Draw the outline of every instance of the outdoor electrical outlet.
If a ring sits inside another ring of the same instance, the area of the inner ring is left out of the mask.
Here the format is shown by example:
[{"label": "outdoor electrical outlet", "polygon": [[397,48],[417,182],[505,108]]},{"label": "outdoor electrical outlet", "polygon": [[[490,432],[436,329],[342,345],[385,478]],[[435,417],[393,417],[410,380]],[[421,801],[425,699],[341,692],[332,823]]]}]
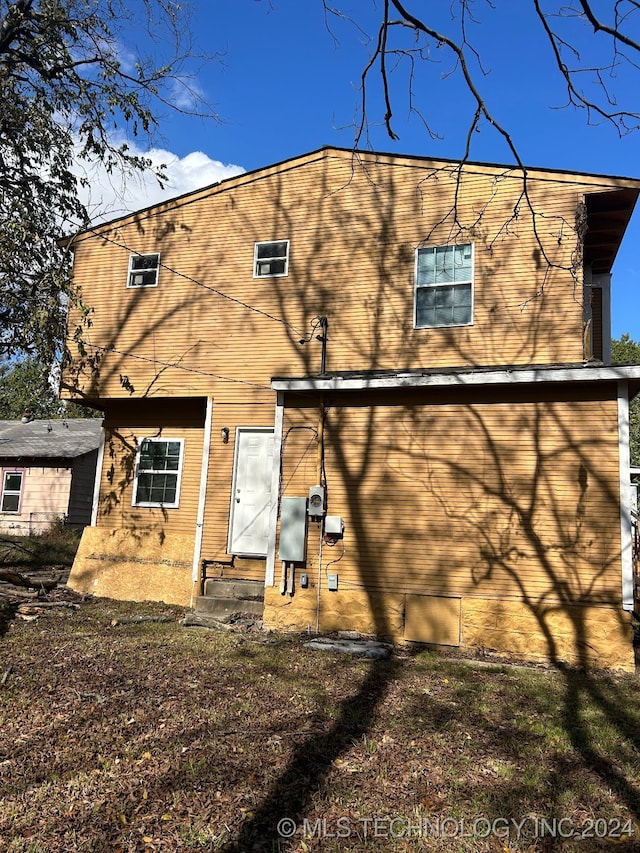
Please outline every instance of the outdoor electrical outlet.
[{"label": "outdoor electrical outlet", "polygon": [[338,591],[338,574],[327,574],[328,591]]}]

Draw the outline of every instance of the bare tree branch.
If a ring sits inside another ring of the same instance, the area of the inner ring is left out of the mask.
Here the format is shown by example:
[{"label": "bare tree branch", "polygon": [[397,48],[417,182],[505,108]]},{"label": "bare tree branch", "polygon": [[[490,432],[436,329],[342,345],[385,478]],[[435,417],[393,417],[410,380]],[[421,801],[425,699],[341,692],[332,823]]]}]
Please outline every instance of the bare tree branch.
[{"label": "bare tree branch", "polygon": [[[488,125],[505,144],[514,164],[511,174],[518,173],[523,186],[510,214],[487,240],[488,249],[503,235],[510,233],[525,213],[529,217],[539,252],[547,270],[540,287],[531,298],[536,298],[544,289],[544,282],[551,270],[560,266],[554,259],[555,252],[548,235],[543,239],[542,221],[549,219],[537,209],[532,199],[528,172],[511,131],[497,116],[483,91],[482,79],[489,74],[484,58],[472,43],[470,29],[479,22],[473,0],[452,0],[450,8],[453,28],[434,25],[435,13],[421,5],[419,14],[410,10],[410,0],[383,0],[376,39],[371,39],[372,50],[361,74],[360,113],[354,135],[356,149],[368,138],[368,129],[375,115],[369,91],[376,74],[381,88],[381,120],[390,139],[398,140],[393,118],[399,96],[397,86],[391,87],[391,75],[405,69],[406,84],[401,96],[408,99],[410,115],[416,115],[433,138],[438,134],[432,129],[433,117],[420,105],[417,74],[421,64],[435,63],[435,51],[451,58],[451,66],[441,74],[441,79],[459,76],[472,101],[461,160],[457,166],[446,167],[448,172],[455,173],[456,185],[451,209],[442,216],[436,227],[451,222],[451,233],[460,237],[478,228],[483,216],[483,209],[468,221],[460,213],[461,185],[465,168],[472,160],[474,135]],[[623,71],[640,71],[640,41],[634,34],[640,8],[639,0],[616,0],[609,20],[605,20],[590,0],[571,0],[548,4],[543,8],[540,0],[533,0],[530,8],[550,46],[554,65],[567,90],[567,106],[585,110],[589,124],[609,122],[621,136],[640,128],[640,112],[632,105],[619,104],[616,91],[616,75]],[[595,61],[584,62],[581,55],[582,40],[576,28],[587,24],[593,32]],[[577,223],[560,220],[556,230],[560,243],[571,233],[579,237]],[[581,260],[575,257],[568,268],[577,287]],[[414,32],[414,45],[403,43],[402,33]],[[486,0],[486,7],[497,15],[498,9],[490,0]],[[326,13],[340,12],[323,0]],[[601,55],[608,42],[611,49],[610,57]]]}]

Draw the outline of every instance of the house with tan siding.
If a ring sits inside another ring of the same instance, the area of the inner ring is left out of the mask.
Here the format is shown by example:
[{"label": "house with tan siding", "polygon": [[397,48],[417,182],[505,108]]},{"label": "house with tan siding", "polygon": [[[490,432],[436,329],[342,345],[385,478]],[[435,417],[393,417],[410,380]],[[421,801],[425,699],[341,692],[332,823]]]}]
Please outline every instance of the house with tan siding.
[{"label": "house with tan siding", "polygon": [[631,619],[635,593],[629,481],[628,406],[640,387],[640,367],[609,364],[611,270],[640,189],[637,179],[443,160],[327,148],[233,178],[85,231],[74,238],[74,280],[91,312],[89,325],[72,312],[69,338],[81,327],[81,341],[64,376],[65,397],[97,406],[104,414],[105,437],[92,527],[86,527],[70,580],[75,589],[118,598],[163,600],[188,606],[202,604],[220,580],[257,583],[263,591],[263,621],[268,629],[320,632],[351,630],[388,638],[584,664],[634,669]]},{"label": "house with tan siding", "polygon": [[96,476],[98,453],[102,438],[102,424],[100,419],[81,419],[59,420],[25,418],[21,421],[7,420],[0,421],[0,466],[2,489],[0,497],[0,533],[19,535],[31,535],[46,532],[55,522],[60,521],[71,528],[81,529],[91,522]]}]

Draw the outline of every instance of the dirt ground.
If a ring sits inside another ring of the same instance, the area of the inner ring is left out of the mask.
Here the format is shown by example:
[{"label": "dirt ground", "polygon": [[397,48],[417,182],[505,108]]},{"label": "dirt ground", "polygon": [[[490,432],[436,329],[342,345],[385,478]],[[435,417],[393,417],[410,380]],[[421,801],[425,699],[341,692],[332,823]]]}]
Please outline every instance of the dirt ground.
[{"label": "dirt ground", "polygon": [[640,849],[640,721],[637,678],[458,660],[423,650],[397,649],[388,660],[376,661],[306,648],[307,636],[269,634],[248,626],[213,630],[182,626],[183,609],[154,603],[135,604],[80,597],[62,586],[45,593],[2,587],[0,597],[0,852],[224,850],[228,853],[259,851],[511,851]]}]

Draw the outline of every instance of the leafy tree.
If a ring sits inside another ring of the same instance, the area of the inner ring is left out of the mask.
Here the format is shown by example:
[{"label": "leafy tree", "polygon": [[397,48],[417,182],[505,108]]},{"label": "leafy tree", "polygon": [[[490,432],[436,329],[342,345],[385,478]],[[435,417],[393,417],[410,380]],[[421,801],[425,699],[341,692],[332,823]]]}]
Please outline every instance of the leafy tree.
[{"label": "leafy tree", "polygon": [[640,364],[640,343],[632,339],[628,333],[624,333],[619,339],[612,339],[611,346],[612,362],[616,364]]},{"label": "leafy tree", "polygon": [[89,216],[78,196],[79,181],[73,169],[75,159],[100,160],[109,171],[145,169],[150,162],[132,153],[123,139],[152,134],[158,124],[158,112],[165,105],[193,114],[210,115],[192,88],[185,70],[195,57],[189,39],[185,6],[166,0],[21,0],[0,0],[0,255],[0,359],[18,352],[35,353],[47,364],[59,350],[64,334],[67,303],[78,298],[71,285],[65,236],[89,223]]},{"label": "leafy tree", "polygon": [[5,363],[0,365],[0,419],[7,420],[20,419],[25,412],[30,412],[33,418],[72,418],[102,416],[100,412],[71,403],[65,403],[58,398],[56,383],[49,367],[36,358],[32,357],[16,363]]},{"label": "leafy tree", "polygon": [[[612,339],[612,362],[618,364],[640,364],[640,343],[633,340],[627,332],[618,339]],[[640,397],[636,397],[630,404],[630,445],[631,465],[640,467]]]}]

